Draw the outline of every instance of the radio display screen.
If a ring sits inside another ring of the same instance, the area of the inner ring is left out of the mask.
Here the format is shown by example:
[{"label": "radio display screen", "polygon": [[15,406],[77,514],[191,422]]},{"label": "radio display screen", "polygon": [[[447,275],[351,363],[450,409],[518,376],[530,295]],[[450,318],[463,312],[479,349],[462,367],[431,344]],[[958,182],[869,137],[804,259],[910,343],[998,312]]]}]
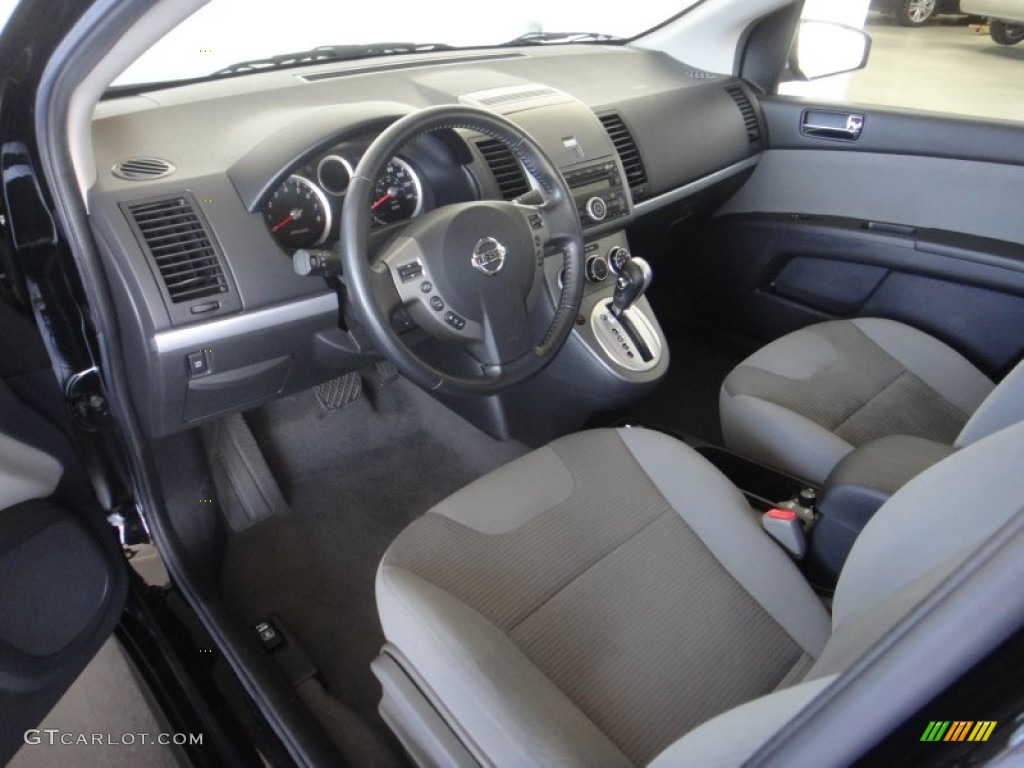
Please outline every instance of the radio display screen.
[{"label": "radio display screen", "polygon": [[610,189],[611,185],[608,178],[602,178],[600,180],[579,186],[573,186],[572,189],[574,197],[580,197],[589,196]]}]

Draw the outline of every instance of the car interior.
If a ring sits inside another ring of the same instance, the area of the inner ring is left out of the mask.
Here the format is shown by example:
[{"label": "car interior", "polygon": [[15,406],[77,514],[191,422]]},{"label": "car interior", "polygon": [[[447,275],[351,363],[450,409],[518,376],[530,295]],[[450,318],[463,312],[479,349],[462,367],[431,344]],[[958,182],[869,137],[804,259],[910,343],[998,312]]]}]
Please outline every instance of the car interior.
[{"label": "car interior", "polygon": [[[371,765],[629,765],[850,764],[1020,629],[1024,613],[1018,588],[1024,530],[1019,462],[1024,444],[1024,222],[1019,213],[1024,133],[1014,124],[776,95],[778,82],[801,71],[790,55],[802,2],[705,2],[633,41],[423,51],[261,69],[208,81],[104,91],[115,72],[198,3],[86,20],[110,45],[74,47],[40,113],[55,122],[42,166],[57,195],[101,342],[102,374],[147,526],[176,584],[293,761]],[[3,428],[0,468],[35,482],[0,496],[0,508],[23,509],[88,480],[32,428]],[[105,620],[82,615],[45,653],[77,657],[124,597],[111,572],[94,546],[75,603],[104,606]],[[42,527],[58,538],[63,517],[31,509],[0,557],[5,580],[63,565],[33,558]],[[6,375],[5,393],[26,400],[38,385],[12,378],[48,369],[45,352],[30,346],[33,361]],[[0,634],[22,656],[37,636]],[[3,609],[21,617],[40,603],[19,599]]]}]

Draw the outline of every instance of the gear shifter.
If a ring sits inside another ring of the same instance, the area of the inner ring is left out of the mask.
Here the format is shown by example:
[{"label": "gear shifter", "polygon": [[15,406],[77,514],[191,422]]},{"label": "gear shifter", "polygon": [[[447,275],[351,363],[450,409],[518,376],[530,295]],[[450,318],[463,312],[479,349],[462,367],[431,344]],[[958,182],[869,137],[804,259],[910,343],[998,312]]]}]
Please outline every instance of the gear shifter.
[{"label": "gear shifter", "polygon": [[644,293],[651,283],[652,271],[645,259],[629,257],[627,251],[627,258],[620,261],[610,309],[615,318],[621,318],[627,309]]}]

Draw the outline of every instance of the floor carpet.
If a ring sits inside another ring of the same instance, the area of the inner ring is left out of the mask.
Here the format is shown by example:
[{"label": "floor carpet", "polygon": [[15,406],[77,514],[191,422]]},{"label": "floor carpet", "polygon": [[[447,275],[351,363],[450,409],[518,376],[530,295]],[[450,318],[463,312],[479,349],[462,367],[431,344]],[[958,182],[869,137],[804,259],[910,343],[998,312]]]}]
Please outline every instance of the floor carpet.
[{"label": "floor carpet", "polygon": [[323,411],[311,391],[284,398],[245,416],[290,505],[289,510],[230,537],[222,578],[223,592],[242,620],[252,625],[272,613],[278,613],[323,674],[329,693],[378,729],[384,728],[376,711],[381,691],[369,667],[383,643],[374,597],[374,576],[379,559],[398,532],[440,500],[481,475],[525,452],[520,444],[491,440],[403,379],[338,411]]}]

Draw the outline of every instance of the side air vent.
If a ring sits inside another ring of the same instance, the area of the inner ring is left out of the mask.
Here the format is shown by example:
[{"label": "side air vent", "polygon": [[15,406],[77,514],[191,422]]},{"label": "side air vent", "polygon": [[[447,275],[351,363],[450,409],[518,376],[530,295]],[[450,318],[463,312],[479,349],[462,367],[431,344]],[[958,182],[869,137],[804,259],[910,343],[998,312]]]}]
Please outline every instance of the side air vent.
[{"label": "side air vent", "polygon": [[125,206],[146,251],[161,278],[170,301],[175,304],[225,294],[228,290],[228,284],[218,251],[197,213],[194,202],[189,195],[183,195],[131,204]]},{"label": "side air vent", "polygon": [[150,181],[168,176],[175,171],[174,165],[164,159],[149,157],[138,157],[120,161],[113,166],[112,173],[116,177],[130,181]]},{"label": "side air vent", "polygon": [[512,151],[502,143],[493,139],[484,139],[476,142],[477,147],[491,171],[498,185],[503,199],[511,200],[520,196],[529,191],[530,185],[522,168]]},{"label": "side air vent", "polygon": [[745,124],[748,137],[751,144],[758,144],[762,138],[761,129],[756,112],[749,98],[743,89],[737,85],[726,88],[727,92],[736,103],[738,107]]},{"label": "side air vent", "polygon": [[610,113],[600,116],[600,120],[613,143],[624,168],[634,201],[638,201],[646,195],[647,174],[637,145],[631,133],[620,115],[616,113]]}]

